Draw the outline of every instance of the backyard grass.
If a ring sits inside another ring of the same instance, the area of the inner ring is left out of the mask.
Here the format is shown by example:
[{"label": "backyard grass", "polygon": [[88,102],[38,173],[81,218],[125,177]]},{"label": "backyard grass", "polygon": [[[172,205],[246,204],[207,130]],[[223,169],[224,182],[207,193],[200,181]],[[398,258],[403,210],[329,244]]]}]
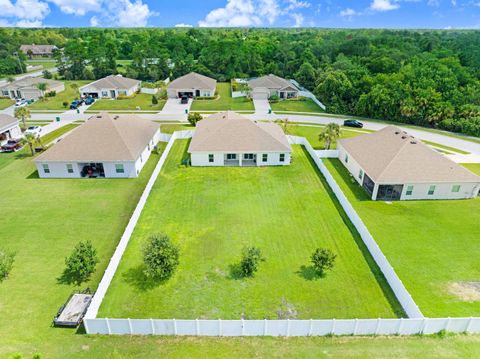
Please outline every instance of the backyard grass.
[{"label": "backyard grass", "polygon": [[311,99],[306,97],[305,101],[295,100],[295,99],[279,101],[275,103],[270,103],[270,106],[273,112],[279,111],[306,112],[320,112],[318,113],[325,112]]},{"label": "backyard grass", "polygon": [[465,167],[471,171],[475,173],[480,176],[480,163],[464,163],[466,164],[461,164]]},{"label": "backyard grass", "polygon": [[[68,110],[71,102],[76,98],[78,98],[78,92],[74,91],[71,86],[75,82],[79,88],[80,87],[90,82],[91,81],[78,80],[76,81],[64,81],[65,86],[65,90],[57,93],[55,97],[51,97],[47,98],[43,101],[36,101],[28,106],[32,111],[39,110],[60,110],[64,111]],[[66,107],[63,106],[63,102],[68,102],[68,106]]]},{"label": "backyard grass", "polygon": [[116,100],[104,99],[97,100],[89,109],[90,111],[107,110],[131,110],[129,111],[137,110],[137,106],[142,110],[150,110],[161,111],[166,101],[164,100],[158,100],[158,104],[152,105],[151,98],[152,100],[152,95],[148,94],[141,94],[137,94],[132,98]]},{"label": "backyard grass", "polygon": [[162,133],[166,133],[171,134],[176,131],[190,130],[194,130],[195,128],[194,126],[185,124],[160,124],[160,130]]},{"label": "backyard grass", "polygon": [[[393,308],[358,246],[358,235],[350,232],[308,156],[300,146],[294,146],[294,163],[287,167],[263,168],[214,168],[180,167],[181,160],[185,157],[189,140],[179,140],[173,147],[165,166],[151,193],[135,231],[99,312],[99,317],[239,319],[243,317],[250,319],[276,318],[281,303],[294,305],[298,318],[340,318],[395,317],[399,307]],[[166,232],[180,247],[180,265],[176,274],[166,283],[156,286],[146,281],[142,273],[141,248],[146,238],[155,232]],[[239,261],[242,247],[253,245],[259,247],[266,258],[255,277],[247,280],[238,279],[231,267]],[[310,256],[317,246],[331,248],[338,256],[334,270],[324,278],[316,278],[310,263]]]},{"label": "backyard grass", "polygon": [[[325,149],[324,141],[320,141],[318,137],[321,132],[325,126],[317,126],[311,125],[307,126],[297,125],[288,125],[288,134],[291,135],[305,137],[310,143],[314,149]],[[342,128],[340,138],[348,138],[357,136],[369,132],[350,130]],[[335,149],[337,144],[332,142],[331,149]]]},{"label": "backyard grass", "polygon": [[2,110],[11,106],[15,103],[15,101],[10,99],[4,98],[0,98],[0,110]]},{"label": "backyard grass", "polygon": [[425,316],[434,317],[462,316],[467,317],[480,315],[480,301],[470,300],[466,297],[467,290],[462,291],[463,282],[478,282],[480,278],[480,267],[478,263],[478,256],[474,255],[480,247],[480,229],[479,224],[480,198],[468,200],[398,201],[391,203],[369,200],[361,187],[353,183],[349,175],[338,159],[324,161],[370,231]]},{"label": "backyard grass", "polygon": [[191,111],[220,111],[235,110],[239,111],[242,110],[249,111],[254,109],[253,101],[249,100],[244,97],[234,98],[231,97],[231,92],[230,83],[217,83],[217,88],[216,93],[219,97],[214,100],[194,100],[191,106]]}]

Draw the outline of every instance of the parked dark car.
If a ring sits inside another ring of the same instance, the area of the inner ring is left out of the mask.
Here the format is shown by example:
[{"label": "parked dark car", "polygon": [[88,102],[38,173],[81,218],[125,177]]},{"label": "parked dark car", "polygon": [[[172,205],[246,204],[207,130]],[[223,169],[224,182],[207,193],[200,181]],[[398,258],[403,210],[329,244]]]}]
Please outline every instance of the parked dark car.
[{"label": "parked dark car", "polygon": [[84,100],[75,100],[73,101],[72,101],[70,105],[70,109],[76,110],[74,109],[76,109],[80,106],[82,105],[83,101]]},{"label": "parked dark car", "polygon": [[93,97],[90,96],[86,98],[84,102],[86,106],[87,105],[90,105],[94,103],[95,101]]},{"label": "parked dark car", "polygon": [[0,149],[1,149],[2,152],[14,152],[20,150],[22,147],[22,143],[21,145],[20,139],[9,139],[6,144],[2,145]]},{"label": "parked dark car", "polygon": [[363,128],[363,123],[360,122],[356,120],[345,120],[344,122],[344,126],[348,127]]},{"label": "parked dark car", "polygon": [[188,104],[188,98],[187,96],[183,96],[181,99],[180,103],[183,104]]}]

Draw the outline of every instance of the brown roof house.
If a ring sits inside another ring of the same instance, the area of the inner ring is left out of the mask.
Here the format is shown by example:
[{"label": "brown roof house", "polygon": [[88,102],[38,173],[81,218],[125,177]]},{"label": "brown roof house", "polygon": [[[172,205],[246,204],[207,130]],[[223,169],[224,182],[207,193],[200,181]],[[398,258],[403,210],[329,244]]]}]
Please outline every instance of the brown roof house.
[{"label": "brown roof house", "polygon": [[110,75],[106,77],[95,81],[79,88],[80,94],[83,96],[90,96],[94,98],[108,98],[115,99],[119,96],[132,96],[140,89],[141,81],[139,80],[128,78],[121,75]]},{"label": "brown roof house", "polygon": [[198,122],[197,126],[188,150],[191,156],[191,166],[281,166],[290,164],[291,147],[281,127],[274,123],[264,122],[255,122],[233,112],[225,112],[212,115],[205,119]]},{"label": "brown roof house", "polygon": [[53,51],[57,49],[58,48],[54,45],[39,45],[35,44],[27,45],[29,44],[25,44],[20,46],[20,51],[31,58],[34,57],[52,57],[53,55]]},{"label": "brown roof house", "polygon": [[[28,76],[23,78],[4,85],[0,87],[0,95],[5,97],[9,97],[12,99],[21,98],[37,100],[41,97],[48,92],[55,91],[56,93],[60,92],[64,90],[64,82],[59,81],[37,77]],[[39,83],[46,83],[46,91],[39,90]]]},{"label": "brown roof house", "polygon": [[472,198],[478,196],[480,185],[480,177],[452,161],[442,154],[427,146],[417,139],[395,126],[388,126],[379,131],[338,141],[339,159],[355,179],[365,190],[373,200],[384,200],[388,201],[397,200],[440,199],[459,199]]},{"label": "brown roof house", "polygon": [[91,177],[124,178],[130,178],[137,177],[150,155],[153,148],[159,140],[160,133],[158,124],[132,114],[126,115],[115,115],[104,112],[97,115],[92,116],[88,121],[76,128],[64,138],[34,160],[41,178],[68,178]]},{"label": "brown roof house", "polygon": [[272,74],[252,79],[248,81],[248,85],[252,90],[252,99],[267,99],[274,95],[279,97],[281,99],[286,99],[293,98],[298,96],[299,89],[291,82],[285,79],[275,75]]},{"label": "brown roof house", "polygon": [[214,96],[216,91],[216,85],[217,81],[215,79],[193,72],[178,78],[169,83],[167,89],[167,93],[169,98],[180,98],[186,96],[191,98],[196,97],[207,97]]},{"label": "brown roof house", "polygon": [[10,139],[17,139],[22,137],[22,133],[19,125],[19,121],[15,118],[9,115],[4,114],[0,114],[0,145],[2,145]]}]

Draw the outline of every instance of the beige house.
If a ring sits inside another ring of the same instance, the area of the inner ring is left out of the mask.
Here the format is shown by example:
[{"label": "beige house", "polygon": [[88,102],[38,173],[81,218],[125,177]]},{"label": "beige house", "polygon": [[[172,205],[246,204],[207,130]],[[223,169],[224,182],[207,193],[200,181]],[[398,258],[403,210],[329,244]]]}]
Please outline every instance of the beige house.
[{"label": "beige house", "polygon": [[20,51],[22,52],[29,57],[33,58],[34,56],[35,58],[42,57],[52,57],[54,51],[58,48],[54,45],[39,45],[35,44],[27,45],[29,44],[25,44],[20,46]]},{"label": "beige house", "polygon": [[292,150],[287,138],[280,126],[274,123],[266,122],[255,122],[233,112],[225,112],[212,115],[205,119],[198,122],[188,150],[190,154],[192,166],[282,166],[290,164],[290,157]]},{"label": "beige house", "polygon": [[[41,97],[46,93],[53,91],[57,93],[63,91],[65,88],[63,82],[49,79],[45,79],[40,77],[33,77],[29,76],[4,85],[0,87],[0,95],[4,97],[8,97],[12,99],[19,99],[23,98],[29,100],[31,99],[36,100]],[[40,90],[38,87],[40,83],[45,83],[47,85],[47,89],[44,91]]]},{"label": "beige house", "polygon": [[443,199],[464,199],[478,196],[480,188],[480,177],[454,162],[397,127],[389,126],[377,132],[339,140],[337,145],[340,160],[354,178],[365,190],[373,200],[383,200],[387,201],[400,200]]},{"label": "beige house", "polygon": [[207,97],[214,96],[216,92],[216,80],[200,74],[193,72],[178,78],[169,83],[167,88],[168,98],[180,98],[186,96],[190,98],[197,97]]},{"label": "beige house", "polygon": [[139,80],[128,78],[121,75],[111,75],[95,81],[79,88],[80,94],[85,97],[90,96],[94,98],[108,98],[115,99],[119,96],[131,96],[140,90],[141,81]]},{"label": "beige house", "polygon": [[159,140],[160,132],[158,124],[132,114],[124,115],[115,115],[104,112],[90,118],[87,122],[75,129],[58,143],[34,159],[40,178],[78,178],[82,177],[131,178],[137,177],[150,156],[152,150]]},{"label": "beige house", "polygon": [[281,99],[285,99],[294,98],[298,96],[299,89],[291,82],[287,80],[272,74],[249,80],[248,85],[252,90],[252,99],[268,99],[272,96],[277,96]]},{"label": "beige house", "polygon": [[19,139],[22,135],[18,120],[11,116],[3,114],[0,114],[0,145],[2,145],[10,139]]}]

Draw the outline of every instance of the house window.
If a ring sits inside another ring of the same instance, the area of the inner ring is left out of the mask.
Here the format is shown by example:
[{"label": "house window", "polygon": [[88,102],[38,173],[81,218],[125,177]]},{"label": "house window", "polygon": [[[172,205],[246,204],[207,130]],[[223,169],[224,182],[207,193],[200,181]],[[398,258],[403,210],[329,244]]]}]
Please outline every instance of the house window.
[{"label": "house window", "polygon": [[345,163],[348,163],[349,158],[347,153],[346,155],[345,153]]},{"label": "house window", "polygon": [[140,156],[140,162],[142,163],[143,162],[143,158],[141,154]]},{"label": "house window", "polygon": [[49,165],[47,164],[42,164],[42,167],[45,174],[46,172],[46,174],[50,173]]},{"label": "house window", "polygon": [[229,153],[228,155],[227,153],[227,160],[236,160],[237,157],[236,154]]},{"label": "house window", "polygon": [[2,93],[3,96],[9,96],[9,94],[8,90],[3,90]]},{"label": "house window", "polygon": [[245,153],[247,154],[244,154],[243,158],[245,159],[243,160],[254,160],[254,154],[249,153]]},{"label": "house window", "polygon": [[118,95],[125,95],[126,97],[127,93],[125,90],[119,90],[117,91]]},{"label": "house window", "polygon": [[115,164],[115,167],[116,173],[124,173],[124,165],[122,164]]},{"label": "house window", "polygon": [[71,173],[70,174],[74,172],[73,170],[73,166],[72,164],[68,164],[66,165],[67,171],[67,173]]},{"label": "house window", "polygon": [[279,156],[279,160],[280,162],[284,162],[285,160],[285,154],[281,153]]},{"label": "house window", "polygon": [[435,191],[436,186],[435,185],[431,185],[429,188],[428,193],[428,195],[433,195]]},{"label": "house window", "polygon": [[214,154],[210,154],[208,155],[209,163],[213,163],[214,161]]},{"label": "house window", "polygon": [[268,154],[262,154],[262,162],[267,162],[268,160]]},{"label": "house window", "polygon": [[458,193],[460,191],[460,187],[462,186],[459,185],[453,185],[452,188],[452,192],[454,193]]},{"label": "house window", "polygon": [[108,97],[108,91],[102,91],[101,93],[102,97]]},{"label": "house window", "polygon": [[410,185],[408,187],[407,185],[406,195],[408,196],[412,195],[414,186]]},{"label": "house window", "polygon": [[358,175],[359,179],[362,179],[364,174],[363,170],[361,168],[359,171],[359,177]]}]

